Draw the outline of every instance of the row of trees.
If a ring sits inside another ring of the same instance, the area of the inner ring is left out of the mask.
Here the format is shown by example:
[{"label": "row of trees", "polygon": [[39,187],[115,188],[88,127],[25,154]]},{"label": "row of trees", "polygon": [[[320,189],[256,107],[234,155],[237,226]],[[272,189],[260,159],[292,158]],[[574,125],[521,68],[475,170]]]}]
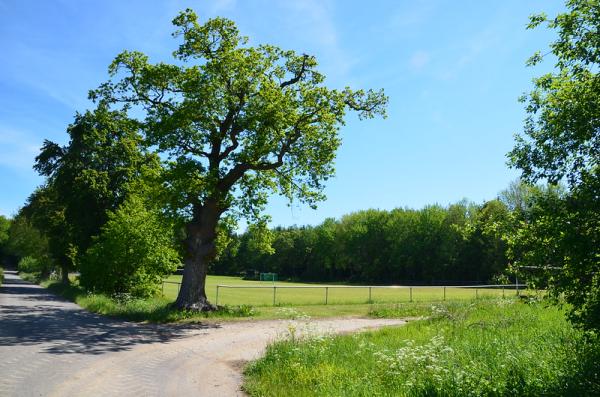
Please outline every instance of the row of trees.
[{"label": "row of trees", "polygon": [[[480,282],[489,281],[503,273],[507,267],[506,245],[501,232],[509,220],[510,214],[506,205],[497,199],[480,206],[465,201],[447,207],[429,206],[419,210],[407,209],[395,209],[390,211],[374,210],[361,211],[347,215],[338,220],[328,219],[318,226],[279,228],[267,232],[253,227],[240,236],[233,236],[231,242],[213,264],[213,271],[224,274],[242,273],[246,268],[279,273],[280,277],[309,281],[347,281],[385,284],[404,283]],[[261,243],[266,239],[269,244]]]}]

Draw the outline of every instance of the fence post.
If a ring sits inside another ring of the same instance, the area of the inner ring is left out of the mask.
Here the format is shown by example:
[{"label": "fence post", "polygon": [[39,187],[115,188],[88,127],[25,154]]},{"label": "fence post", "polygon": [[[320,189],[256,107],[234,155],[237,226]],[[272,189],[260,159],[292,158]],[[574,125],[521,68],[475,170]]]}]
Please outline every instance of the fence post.
[{"label": "fence post", "polygon": [[409,287],[410,302],[413,302],[412,293],[413,288],[411,287]]},{"label": "fence post", "polygon": [[443,299],[445,302],[446,298],[446,286],[444,286],[443,289]]},{"label": "fence post", "polygon": [[328,291],[329,287],[325,287],[326,294],[325,295],[325,305],[329,304],[328,303]]},{"label": "fence post", "polygon": [[276,287],[274,284],[273,289],[273,306],[275,306],[276,302]]},{"label": "fence post", "polygon": [[372,288],[373,287],[369,286],[369,303],[372,303]]},{"label": "fence post", "polygon": [[219,285],[217,285],[216,288],[216,298],[215,305],[218,306],[219,294]]},{"label": "fence post", "polygon": [[476,287],[475,289],[476,295],[475,293],[476,296],[476,300],[478,297],[478,290]]},{"label": "fence post", "polygon": [[502,289],[502,295],[504,299],[505,297],[505,288],[503,284]]}]

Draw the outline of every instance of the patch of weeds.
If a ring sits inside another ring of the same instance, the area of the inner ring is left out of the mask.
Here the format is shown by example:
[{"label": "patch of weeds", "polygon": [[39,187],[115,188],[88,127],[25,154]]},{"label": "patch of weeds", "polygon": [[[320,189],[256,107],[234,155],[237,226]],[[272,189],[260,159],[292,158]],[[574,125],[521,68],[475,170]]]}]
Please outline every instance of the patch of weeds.
[{"label": "patch of weeds", "polygon": [[234,306],[228,305],[218,306],[218,310],[213,312],[205,312],[207,316],[214,317],[251,317],[255,316],[259,313],[253,306],[249,305],[238,305]]},{"label": "patch of weeds", "polygon": [[369,310],[368,315],[375,318],[393,318],[416,317],[425,317],[431,315],[431,305],[419,303],[397,303],[399,304],[380,305],[374,306]]},{"label": "patch of weeds", "polygon": [[294,308],[288,307],[285,307],[277,309],[276,313],[277,313],[278,317],[285,319],[302,320],[309,320],[310,316],[306,314],[306,313]]},{"label": "patch of weeds", "polygon": [[[403,327],[395,327],[352,335],[331,336],[320,339],[301,338],[295,329],[291,336],[270,346],[265,356],[247,368],[245,389],[252,395],[305,395],[454,396],[501,396],[508,395],[531,396],[543,395],[556,396],[574,395],[581,396],[600,395],[600,345],[597,337],[585,337],[580,330],[574,329],[560,309],[539,304],[525,304],[516,299],[511,301],[486,299],[468,303],[449,303],[428,305],[429,318],[409,323]],[[384,315],[403,313],[403,308],[388,306]]]}]

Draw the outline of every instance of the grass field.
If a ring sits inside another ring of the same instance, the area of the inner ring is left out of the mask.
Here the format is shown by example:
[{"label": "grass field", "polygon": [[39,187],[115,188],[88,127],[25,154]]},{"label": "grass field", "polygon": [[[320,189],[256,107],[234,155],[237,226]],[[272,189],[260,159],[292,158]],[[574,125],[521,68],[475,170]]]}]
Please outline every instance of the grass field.
[{"label": "grass field", "polygon": [[[145,299],[117,299],[103,294],[87,292],[80,287],[76,278],[72,278],[72,283],[66,286],[55,280],[41,280],[36,275],[21,273],[21,277],[30,281],[39,283],[90,311],[104,315],[118,317],[133,321],[162,322],[212,321],[235,321],[289,318],[308,316],[313,318],[355,316],[360,317],[418,317],[431,315],[431,303],[443,301],[443,289],[439,287],[413,288],[413,302],[409,302],[409,290],[405,288],[388,290],[373,289],[372,296],[373,302],[367,303],[368,289],[340,289],[330,286],[328,304],[324,306],[325,288],[311,289],[277,289],[277,305],[273,306],[273,289],[220,289],[219,305],[224,305],[218,312],[200,313],[176,310],[169,305],[176,299],[178,286],[174,284],[164,284],[164,295]],[[447,301],[460,302],[470,302],[477,296],[483,300],[493,299],[502,295],[502,290],[473,290],[462,288],[448,288],[446,292]],[[216,302],[216,285],[258,285],[273,286],[271,282],[246,281],[235,277],[209,276],[207,280],[207,293],[212,302]],[[323,286],[325,285],[278,282],[277,286]],[[171,276],[167,281],[180,282],[182,276]],[[515,290],[505,290],[506,297],[515,296]]]},{"label": "grass field", "polygon": [[[242,279],[238,277],[214,276],[207,276],[206,289],[209,301],[216,302],[216,285],[225,285],[241,287],[258,286],[270,287],[277,286],[275,299],[276,305],[320,305],[325,303],[326,295],[328,304],[354,304],[367,303],[369,299],[369,288],[345,288],[341,285],[311,284],[304,283],[252,281]],[[218,304],[236,305],[245,304],[256,306],[266,306],[273,305],[273,288],[226,288],[220,287]],[[457,288],[446,288],[445,299],[450,301],[457,300],[471,300],[476,298],[509,296],[516,294],[514,290],[489,289]],[[384,288],[372,288],[371,293],[371,300],[375,303],[398,303],[411,301],[411,288],[406,287],[392,289]],[[444,300],[444,287],[412,287],[412,302],[435,302]],[[164,295],[167,299],[175,300],[178,290],[178,285],[172,283],[181,283],[181,276],[173,275],[167,279],[168,283],[164,284]],[[320,288],[284,288],[289,286],[312,287]]]},{"label": "grass field", "polygon": [[[449,302],[433,305],[429,318],[410,323],[406,326],[350,335],[310,337],[299,339],[290,334],[290,338],[277,342],[269,347],[265,356],[247,367],[245,389],[253,396],[515,396],[600,396],[600,349],[596,339],[587,339],[567,322],[562,311],[554,306],[548,307],[544,302],[527,304],[515,299],[483,299],[476,302]],[[389,308],[380,314],[386,316],[403,315]]]}]

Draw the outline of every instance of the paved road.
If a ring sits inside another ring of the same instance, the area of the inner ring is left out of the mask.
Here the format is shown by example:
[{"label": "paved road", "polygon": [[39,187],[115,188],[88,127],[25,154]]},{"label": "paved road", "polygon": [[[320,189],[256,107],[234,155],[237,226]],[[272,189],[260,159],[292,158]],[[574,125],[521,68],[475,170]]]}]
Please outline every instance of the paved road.
[{"label": "paved road", "polygon": [[[147,325],[110,319],[87,312],[76,305],[56,297],[41,287],[24,282],[13,271],[5,271],[5,282],[0,289],[0,396],[227,396],[244,395],[240,390],[242,381],[241,368],[245,362],[259,357],[268,343],[283,335],[289,326],[287,321],[230,322],[221,324],[163,325]],[[309,327],[314,332],[347,332],[374,327],[403,324],[403,320],[367,319],[336,319],[312,321]]]}]

